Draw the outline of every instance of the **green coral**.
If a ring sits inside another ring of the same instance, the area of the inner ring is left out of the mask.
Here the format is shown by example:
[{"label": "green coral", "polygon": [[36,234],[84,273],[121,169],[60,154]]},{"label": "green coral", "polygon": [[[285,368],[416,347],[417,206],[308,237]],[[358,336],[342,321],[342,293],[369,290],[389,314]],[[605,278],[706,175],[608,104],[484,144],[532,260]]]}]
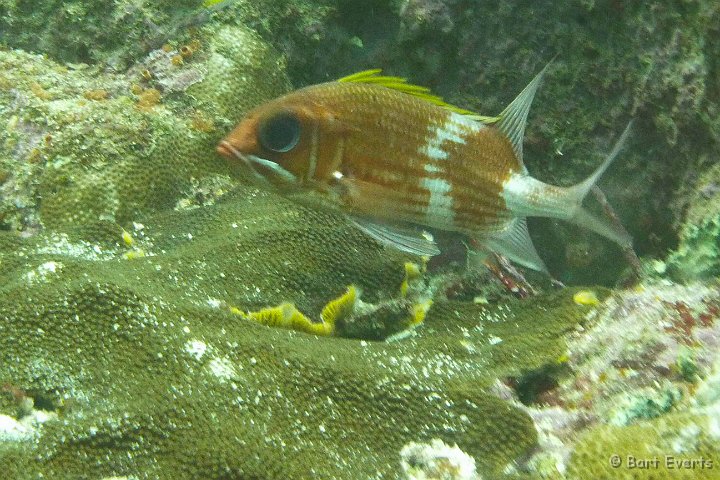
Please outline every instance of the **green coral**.
[{"label": "green coral", "polygon": [[[348,283],[359,286],[367,302],[381,302],[398,296],[408,258],[382,247],[337,216],[305,209],[271,194],[241,187],[213,204],[194,209],[162,212],[141,219],[143,228],[131,231],[132,242],[97,252],[96,245],[47,232],[25,240],[6,233],[0,236],[0,275],[7,280],[0,287],[0,379],[28,393],[35,401],[35,407],[55,411],[61,416],[38,427],[38,437],[20,450],[13,444],[1,446],[0,469],[15,478],[43,475],[50,477],[133,475],[184,478],[306,478],[312,476],[343,478],[397,477],[400,467],[398,452],[408,442],[438,438],[474,456],[482,473],[497,475],[535,446],[536,435],[532,420],[521,410],[490,393],[492,382],[553,363],[566,350],[564,339],[590,308],[574,304],[572,289],[526,302],[513,302],[493,307],[459,302],[436,302],[410,337],[389,343],[322,337],[260,325],[232,313],[228,305],[251,311],[290,300],[311,318],[320,318],[324,304],[343,293]],[[122,254],[129,248],[143,248],[147,255],[128,261]],[[18,410],[5,400],[2,412],[12,417]]]},{"label": "green coral", "polygon": [[720,275],[720,216],[706,219],[700,225],[686,224],[683,228],[681,234],[681,243],[677,251],[672,253],[668,260],[670,264],[669,269],[671,275],[680,280],[688,280],[709,279]]},{"label": "green coral", "polygon": [[[246,27],[207,27],[197,33],[196,52],[180,66],[172,63],[173,54],[158,50],[126,75],[103,74],[92,68],[67,69],[44,58],[17,51],[0,51],[0,102],[9,106],[0,113],[9,126],[0,133],[4,148],[0,154],[0,168],[7,173],[1,181],[0,221],[9,229],[28,230],[40,224],[53,229],[97,229],[96,225],[126,225],[138,212],[171,207],[184,198],[193,198],[203,184],[226,190],[232,185],[227,164],[213,152],[218,139],[252,106],[286,91],[288,87],[281,58]],[[149,71],[150,80],[145,80],[140,73]]]},{"label": "green coral", "polygon": [[617,404],[610,414],[610,422],[615,425],[628,425],[635,422],[639,419],[648,419],[658,417],[668,412],[679,403],[682,397],[682,393],[677,387],[669,387],[658,391],[649,388],[639,389],[629,394],[613,399]]}]

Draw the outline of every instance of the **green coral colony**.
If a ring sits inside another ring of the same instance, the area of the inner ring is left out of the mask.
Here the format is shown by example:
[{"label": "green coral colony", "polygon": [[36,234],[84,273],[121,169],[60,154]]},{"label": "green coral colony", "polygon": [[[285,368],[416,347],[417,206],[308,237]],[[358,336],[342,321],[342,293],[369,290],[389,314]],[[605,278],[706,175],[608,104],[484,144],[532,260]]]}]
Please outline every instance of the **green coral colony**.
[{"label": "green coral colony", "polygon": [[[0,48],[0,331],[0,470],[4,478],[358,479],[385,478],[634,478],[720,478],[718,407],[720,376],[717,348],[720,289],[706,280],[717,275],[717,201],[700,192],[691,197],[690,215],[696,220],[682,228],[680,248],[665,261],[646,264],[644,284],[628,290],[572,287],[549,290],[523,300],[471,288],[473,273],[428,272],[427,260],[386,248],[334,213],[314,210],[238,181],[239,174],[213,153],[216,143],[249,109],[291,89],[283,57],[244,22],[257,25],[258,11],[272,4],[239,1],[117,2],[101,16],[91,1],[47,2],[31,15],[16,1],[0,0],[0,40],[17,49]],[[614,454],[650,462],[672,456],[672,468],[616,468],[609,462]],[[437,19],[449,15],[437,2],[412,1],[397,10],[403,15],[439,9]],[[319,12],[299,2],[286,1],[289,12]],[[714,182],[716,167],[702,175],[701,189]],[[218,21],[230,10],[244,21]],[[150,38],[138,36],[140,26],[152,25]],[[664,274],[689,282],[688,286],[674,285]],[[74,19],[69,30],[57,26],[61,19]],[[306,34],[311,17],[300,22]],[[28,53],[36,47],[48,55]]]}]

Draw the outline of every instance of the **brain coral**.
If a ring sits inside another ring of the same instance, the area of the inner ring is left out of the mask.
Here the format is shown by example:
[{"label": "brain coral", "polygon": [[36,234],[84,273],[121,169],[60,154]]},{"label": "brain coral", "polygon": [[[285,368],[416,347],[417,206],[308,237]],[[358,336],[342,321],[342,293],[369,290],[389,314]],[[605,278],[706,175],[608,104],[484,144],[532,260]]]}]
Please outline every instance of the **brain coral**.
[{"label": "brain coral", "polygon": [[0,132],[3,148],[0,154],[0,223],[15,230],[29,229],[38,224],[57,229],[81,226],[87,230],[100,223],[125,224],[140,211],[174,206],[181,198],[193,198],[202,189],[221,190],[230,183],[226,164],[213,153],[218,137],[250,107],[287,90],[288,85],[280,57],[247,28],[208,26],[198,32],[192,43],[193,54],[177,65],[178,51],[156,50],[122,76],[102,73],[94,68],[78,66],[69,69],[44,58],[17,51],[0,51],[0,103],[8,106],[0,111],[0,117],[9,126]]},{"label": "brain coral", "polygon": [[[24,240],[7,233],[0,235],[0,275],[9,280],[0,286],[0,381],[13,395],[1,395],[0,411],[9,417],[22,417],[17,397],[31,398],[35,409],[58,415],[37,428],[35,435],[21,442],[0,442],[0,469],[15,478],[129,475],[144,478],[398,478],[401,448],[411,442],[439,439],[475,457],[479,472],[495,476],[529,452],[537,438],[528,414],[490,393],[494,378],[513,376],[554,363],[564,350],[563,336],[589,309],[572,302],[572,291],[493,307],[442,301],[434,303],[424,324],[402,341],[382,342],[315,336],[263,326],[230,312],[229,305],[248,310],[292,300],[305,315],[318,319],[323,304],[342,293],[349,284],[357,285],[368,302],[398,296],[406,258],[383,248],[337,216],[305,210],[271,194],[243,187],[210,206],[151,214],[132,230],[132,246],[107,246],[48,232]],[[130,247],[144,250],[145,256],[129,259],[124,254]]]}]

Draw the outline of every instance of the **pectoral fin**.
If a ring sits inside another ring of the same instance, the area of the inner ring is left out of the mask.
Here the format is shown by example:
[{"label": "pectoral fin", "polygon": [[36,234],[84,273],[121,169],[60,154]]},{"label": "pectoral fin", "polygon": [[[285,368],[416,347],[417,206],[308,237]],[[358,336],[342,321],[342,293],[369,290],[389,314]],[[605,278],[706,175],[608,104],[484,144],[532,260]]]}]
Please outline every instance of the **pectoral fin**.
[{"label": "pectoral fin", "polygon": [[363,218],[353,217],[353,223],[362,231],[381,243],[391,246],[405,252],[420,256],[433,256],[438,255],[440,251],[431,236],[426,232],[416,230],[408,227],[404,227],[380,223]]}]

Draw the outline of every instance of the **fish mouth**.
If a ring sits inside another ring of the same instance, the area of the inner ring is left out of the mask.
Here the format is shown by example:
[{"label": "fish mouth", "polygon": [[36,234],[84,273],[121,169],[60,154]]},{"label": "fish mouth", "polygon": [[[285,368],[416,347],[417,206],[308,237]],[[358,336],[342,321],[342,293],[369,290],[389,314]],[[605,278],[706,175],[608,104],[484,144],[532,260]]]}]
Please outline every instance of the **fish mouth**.
[{"label": "fish mouth", "polygon": [[217,152],[221,155],[225,157],[237,157],[238,152],[231,146],[229,142],[224,140],[219,143],[217,147]]},{"label": "fish mouth", "polygon": [[285,183],[297,184],[297,177],[293,174],[276,163],[266,159],[252,155],[246,155],[236,149],[228,142],[224,140],[220,142],[217,148],[218,153],[226,157],[233,157],[239,159],[242,163],[251,173],[254,179],[259,181],[264,184],[268,184],[268,176]]}]

